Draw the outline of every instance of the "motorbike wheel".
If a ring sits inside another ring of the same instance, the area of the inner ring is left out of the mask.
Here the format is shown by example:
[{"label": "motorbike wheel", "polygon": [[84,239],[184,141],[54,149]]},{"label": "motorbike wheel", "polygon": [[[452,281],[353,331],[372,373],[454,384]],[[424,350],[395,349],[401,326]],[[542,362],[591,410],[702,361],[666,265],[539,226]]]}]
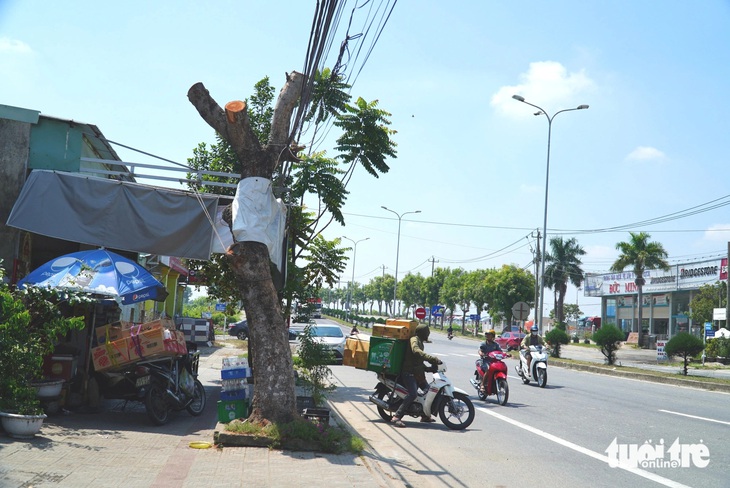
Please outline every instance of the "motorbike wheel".
[{"label": "motorbike wheel", "polygon": [[[390,391],[379,391],[377,394],[377,398],[384,401],[389,404],[391,403],[393,395]],[[393,415],[391,412],[386,410],[379,406],[377,408],[378,412],[382,419],[387,422],[391,422]]]},{"label": "motorbike wheel", "polygon": [[[477,389],[477,395],[480,400],[485,401],[487,398],[486,392],[482,392],[478,387]],[[481,379],[478,372],[476,370],[475,373],[475,379],[477,383],[481,383]]]},{"label": "motorbike wheel", "polygon": [[501,378],[496,380],[496,393],[498,405],[499,404],[503,406],[507,403],[509,395],[509,387],[506,379]]},{"label": "motorbike wheel", "polygon": [[206,396],[204,388],[201,382],[196,379],[194,383],[194,387],[193,398],[192,402],[186,407],[187,412],[193,416],[200,416],[205,408],[206,404]]},{"label": "motorbike wheel", "polygon": [[168,422],[170,415],[170,409],[167,403],[165,389],[160,385],[153,382],[150,386],[145,396],[145,404],[147,415],[154,425],[163,425]]},{"label": "motorbike wheel", "polygon": [[475,409],[473,404],[467,395],[455,391],[454,398],[444,397],[438,411],[440,419],[449,429],[456,430],[462,430],[467,428],[473,421],[475,417]]},{"label": "motorbike wheel", "polygon": [[537,371],[537,383],[539,387],[544,388],[547,384],[547,370],[542,368],[538,368]]}]

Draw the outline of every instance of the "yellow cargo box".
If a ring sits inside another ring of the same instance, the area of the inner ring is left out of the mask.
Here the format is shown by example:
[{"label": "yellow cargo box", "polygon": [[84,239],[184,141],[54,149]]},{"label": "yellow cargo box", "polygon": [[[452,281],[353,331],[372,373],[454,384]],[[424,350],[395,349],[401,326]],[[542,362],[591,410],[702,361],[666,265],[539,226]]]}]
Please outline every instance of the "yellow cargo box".
[{"label": "yellow cargo box", "polygon": [[352,361],[353,361],[353,366],[357,369],[361,369],[366,370],[368,365],[368,360],[369,352],[365,351],[355,351]]},{"label": "yellow cargo box", "polygon": [[346,340],[346,344],[345,349],[353,352],[359,351],[363,351],[367,353],[369,351],[370,341],[354,337],[348,337]]},{"label": "yellow cargo box", "polygon": [[386,319],[386,325],[391,326],[401,326],[409,328],[410,333],[409,337],[415,335],[416,328],[419,324],[418,320],[395,319]]}]

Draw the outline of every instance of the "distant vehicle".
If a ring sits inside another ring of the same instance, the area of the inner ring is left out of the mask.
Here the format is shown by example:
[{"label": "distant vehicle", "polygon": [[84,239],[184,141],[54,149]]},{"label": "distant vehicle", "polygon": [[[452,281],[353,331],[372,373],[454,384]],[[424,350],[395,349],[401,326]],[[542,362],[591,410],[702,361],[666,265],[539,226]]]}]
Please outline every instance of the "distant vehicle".
[{"label": "distant vehicle", "polygon": [[309,324],[293,324],[289,330],[289,341],[298,341],[299,337],[307,326],[311,327],[312,336],[318,343],[322,344],[332,352],[336,363],[341,364],[344,356],[346,337],[342,329],[336,325],[319,325],[313,322]]},{"label": "distant vehicle", "polygon": [[525,335],[524,333],[514,332],[507,331],[509,332],[503,332],[499,337],[495,338],[495,342],[497,342],[502,349],[506,351],[519,350],[521,342]]},{"label": "distant vehicle", "polygon": [[228,327],[228,335],[236,337],[241,340],[247,340],[249,336],[249,328],[246,319],[235,323],[230,323]]},{"label": "distant vehicle", "polygon": [[307,299],[307,301],[310,306],[312,318],[322,318],[322,298],[315,297]]},{"label": "distant vehicle", "polygon": [[589,329],[594,332],[600,329],[601,325],[601,317],[594,316],[592,317],[585,317],[578,319],[577,324],[579,328],[584,329]]}]

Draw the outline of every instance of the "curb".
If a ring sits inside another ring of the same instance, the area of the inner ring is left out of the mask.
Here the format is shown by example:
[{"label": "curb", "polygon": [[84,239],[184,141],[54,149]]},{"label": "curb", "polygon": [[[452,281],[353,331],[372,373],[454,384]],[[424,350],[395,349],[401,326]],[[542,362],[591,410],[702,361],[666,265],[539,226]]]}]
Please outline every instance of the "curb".
[{"label": "curb", "polygon": [[674,378],[636,372],[622,371],[616,366],[612,369],[608,369],[596,366],[568,363],[552,358],[550,364],[563,368],[584,371],[594,373],[658,383],[675,385],[719,392],[730,393],[730,384],[705,382],[682,378]]}]

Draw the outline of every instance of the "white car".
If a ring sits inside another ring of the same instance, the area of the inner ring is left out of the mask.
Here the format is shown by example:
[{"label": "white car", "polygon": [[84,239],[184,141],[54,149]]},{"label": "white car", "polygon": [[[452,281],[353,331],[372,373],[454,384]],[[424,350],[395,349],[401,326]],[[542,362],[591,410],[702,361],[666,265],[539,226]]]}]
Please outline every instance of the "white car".
[{"label": "white car", "polygon": [[[344,356],[344,352],[346,340],[346,336],[340,327],[336,325],[325,325],[313,323],[309,325],[312,332],[312,337],[318,342],[324,345],[333,352],[335,359],[338,364],[342,362]],[[301,324],[293,324],[290,328],[290,341],[297,340],[297,336],[302,332],[304,328],[296,327]]]}]

